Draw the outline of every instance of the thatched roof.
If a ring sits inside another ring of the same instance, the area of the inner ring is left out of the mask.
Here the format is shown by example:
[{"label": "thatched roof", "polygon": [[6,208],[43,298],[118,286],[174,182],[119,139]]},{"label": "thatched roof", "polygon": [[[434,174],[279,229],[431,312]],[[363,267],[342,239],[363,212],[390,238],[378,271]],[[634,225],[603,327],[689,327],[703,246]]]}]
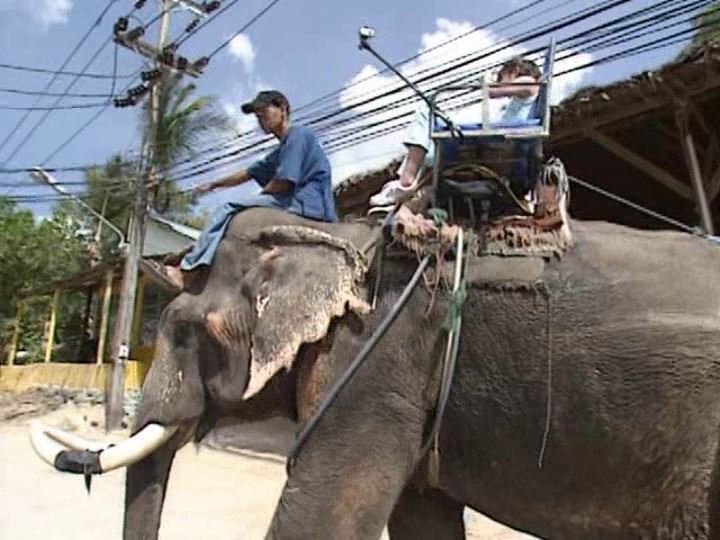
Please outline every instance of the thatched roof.
[{"label": "thatched roof", "polygon": [[369,207],[369,197],[378,192],[387,181],[394,179],[397,170],[401,163],[401,159],[395,159],[383,167],[366,172],[350,176],[335,188],[338,214],[343,217],[355,217],[365,215]]},{"label": "thatched roof", "polygon": [[678,99],[704,100],[716,96],[720,88],[720,42],[707,44],[683,55],[682,59],[666,64],[656,70],[642,72],[624,80],[602,87],[595,86],[583,88],[554,108],[552,114],[552,129],[551,141],[556,144],[578,134],[590,127],[598,127],[619,122],[640,121],[644,115],[669,105]]}]

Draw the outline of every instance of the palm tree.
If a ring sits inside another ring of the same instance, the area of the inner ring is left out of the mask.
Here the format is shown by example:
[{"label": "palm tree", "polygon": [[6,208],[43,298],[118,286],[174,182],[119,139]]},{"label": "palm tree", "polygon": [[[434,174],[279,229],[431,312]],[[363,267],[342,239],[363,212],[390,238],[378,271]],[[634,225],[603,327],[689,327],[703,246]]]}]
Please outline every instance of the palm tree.
[{"label": "palm tree", "polygon": [[150,99],[146,104],[143,111],[142,124],[146,134],[150,135],[154,140],[151,163],[158,176],[163,180],[156,195],[156,208],[164,212],[169,211],[177,219],[187,219],[191,203],[188,195],[184,194],[172,180],[172,167],[183,159],[196,157],[201,143],[210,136],[226,132],[231,128],[230,119],[217,109],[215,99],[209,96],[193,97],[197,87],[193,84],[182,84],[180,77],[170,77],[162,80],[159,84],[159,97],[156,126],[151,133],[152,113]]}]

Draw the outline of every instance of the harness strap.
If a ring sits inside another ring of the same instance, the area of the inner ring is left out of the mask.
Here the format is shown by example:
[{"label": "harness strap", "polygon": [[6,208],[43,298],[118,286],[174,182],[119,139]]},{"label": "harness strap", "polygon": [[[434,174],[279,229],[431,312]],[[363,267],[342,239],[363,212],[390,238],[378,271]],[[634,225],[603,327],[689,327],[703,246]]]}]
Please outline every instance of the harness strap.
[{"label": "harness strap", "polygon": [[428,482],[431,487],[439,487],[439,469],[440,465],[439,444],[439,430],[448,400],[453,381],[459,346],[462,321],[462,307],[465,297],[464,283],[462,278],[465,259],[464,250],[464,235],[461,227],[457,236],[456,256],[454,272],[453,289],[450,308],[449,328],[443,366],[440,390],[437,402],[432,426],[428,438],[421,451],[420,456],[424,456],[430,450],[428,466]]}]

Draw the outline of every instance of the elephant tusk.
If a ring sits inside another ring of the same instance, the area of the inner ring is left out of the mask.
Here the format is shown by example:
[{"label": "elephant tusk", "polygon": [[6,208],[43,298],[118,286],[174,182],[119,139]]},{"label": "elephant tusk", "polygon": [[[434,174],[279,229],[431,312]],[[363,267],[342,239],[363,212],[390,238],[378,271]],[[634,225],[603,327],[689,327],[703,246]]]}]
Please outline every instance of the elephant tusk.
[{"label": "elephant tusk", "polygon": [[30,438],[34,450],[41,459],[50,465],[54,467],[56,456],[62,452],[67,450],[67,448],[48,436],[45,432],[43,426],[36,422],[34,422],[31,428]]},{"label": "elephant tusk", "polygon": [[173,436],[177,430],[177,426],[163,426],[156,423],[152,423],[147,425],[140,431],[128,439],[115,446],[110,447],[100,453],[100,465],[103,473],[105,472],[122,467],[131,465],[143,459],[153,452]]},{"label": "elephant tusk", "polygon": [[128,439],[113,446],[105,446],[56,429],[34,424],[31,430],[31,441],[34,449],[41,459],[61,471],[82,474],[99,474],[134,464],[149,455],[172,437],[177,430],[177,426],[163,426],[152,422]]},{"label": "elephant tusk", "polygon": [[47,426],[43,426],[41,430],[51,438],[68,448],[76,450],[82,450],[99,451],[103,450],[109,446],[108,444],[95,442],[59,429]]}]

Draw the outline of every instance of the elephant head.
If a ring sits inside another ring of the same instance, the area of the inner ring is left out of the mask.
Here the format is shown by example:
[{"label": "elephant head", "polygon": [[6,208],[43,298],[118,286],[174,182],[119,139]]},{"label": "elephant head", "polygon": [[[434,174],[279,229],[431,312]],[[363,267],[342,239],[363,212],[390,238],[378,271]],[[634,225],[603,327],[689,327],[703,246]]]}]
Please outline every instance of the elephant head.
[{"label": "elephant head", "polygon": [[271,406],[261,390],[271,388],[278,376],[291,371],[302,345],[320,341],[327,333],[332,320],[350,311],[361,312],[368,309],[360,293],[367,266],[351,240],[368,234],[367,226],[316,225],[296,217],[265,210],[249,210],[236,217],[219,249],[213,266],[195,281],[194,289],[177,296],[164,310],[159,327],[154,360],[143,387],[143,399],[137,415],[134,434],[128,440],[110,448],[49,428],[35,426],[32,435],[33,445],[42,458],[60,470],[92,475],[128,465],[125,537],[152,537],[156,536],[165,488],[174,452],[190,440],[200,440],[220,416],[256,409],[266,417]]}]

